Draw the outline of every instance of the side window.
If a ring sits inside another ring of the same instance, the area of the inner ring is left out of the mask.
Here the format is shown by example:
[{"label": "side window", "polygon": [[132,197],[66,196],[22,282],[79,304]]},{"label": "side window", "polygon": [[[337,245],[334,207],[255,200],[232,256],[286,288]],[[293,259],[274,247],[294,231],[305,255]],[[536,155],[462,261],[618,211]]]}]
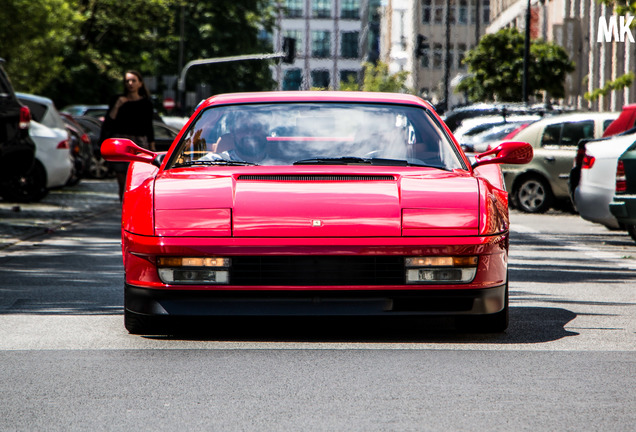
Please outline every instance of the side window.
[{"label": "side window", "polygon": [[559,123],[560,124],[556,124],[548,125],[545,129],[542,137],[541,144],[542,146],[559,145],[561,135],[561,131],[563,124]]},{"label": "side window", "polygon": [[566,146],[577,146],[579,141],[582,139],[590,138],[594,138],[594,121],[584,121],[580,122],[568,122],[564,124],[562,134],[561,145]]}]

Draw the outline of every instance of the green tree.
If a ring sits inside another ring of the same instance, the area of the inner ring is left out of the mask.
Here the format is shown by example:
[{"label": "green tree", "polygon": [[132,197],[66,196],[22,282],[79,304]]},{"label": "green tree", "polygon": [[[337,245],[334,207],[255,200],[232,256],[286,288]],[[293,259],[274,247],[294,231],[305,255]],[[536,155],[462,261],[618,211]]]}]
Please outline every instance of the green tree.
[{"label": "green tree", "polygon": [[364,73],[364,77],[362,85],[358,84],[354,78],[350,76],[349,81],[340,83],[340,89],[347,91],[391,92],[398,93],[409,93],[413,92],[405,85],[409,72],[407,71],[402,71],[390,75],[387,63],[379,62],[375,64],[368,62],[363,64]]},{"label": "green tree", "polygon": [[[137,69],[145,76],[178,75],[179,31],[180,12],[185,11],[184,62],[201,58],[217,57],[272,51],[267,41],[258,37],[261,29],[271,29],[274,20],[269,0],[209,0],[197,2],[182,0],[139,0],[124,2],[117,0],[2,0],[0,11],[0,56],[7,60],[6,67],[16,88],[23,91],[46,95],[54,99],[59,107],[71,103],[102,103],[121,90],[121,77],[126,69]],[[195,68],[188,76],[188,84],[191,88],[197,83],[208,82],[211,94],[222,92],[272,89],[273,84],[267,61],[253,61]]]},{"label": "green tree", "polygon": [[0,56],[7,61],[6,68],[16,89],[22,91],[40,93],[57,77],[65,73],[65,56],[68,55],[76,37],[76,29],[82,22],[82,17],[71,2],[64,0],[4,0],[0,12]]},{"label": "green tree", "polygon": [[[471,101],[497,100],[502,101],[522,101],[523,64],[524,50],[524,36],[515,28],[507,28],[481,38],[477,46],[468,52],[464,60],[468,67],[469,76],[458,85],[457,91],[465,91]],[[566,75],[574,70],[574,65],[563,48],[555,44],[541,40],[532,40],[530,46],[528,84],[529,94],[538,96],[541,91],[546,91],[550,97],[559,98],[564,97],[564,83]]]}]

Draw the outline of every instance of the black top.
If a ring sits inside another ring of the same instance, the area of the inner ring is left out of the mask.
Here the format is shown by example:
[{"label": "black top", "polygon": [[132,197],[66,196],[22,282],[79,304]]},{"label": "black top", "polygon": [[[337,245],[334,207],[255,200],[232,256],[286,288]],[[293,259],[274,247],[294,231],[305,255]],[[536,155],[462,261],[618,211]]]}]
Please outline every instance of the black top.
[{"label": "black top", "polygon": [[[136,101],[129,101],[123,104],[119,109],[116,117],[111,123],[111,136],[115,136],[118,134],[147,137],[149,143],[154,141],[153,118],[153,114],[154,110],[151,101],[146,97]],[[110,104],[109,113],[112,108],[117,99]],[[110,117],[107,113],[106,121],[110,120]]]}]

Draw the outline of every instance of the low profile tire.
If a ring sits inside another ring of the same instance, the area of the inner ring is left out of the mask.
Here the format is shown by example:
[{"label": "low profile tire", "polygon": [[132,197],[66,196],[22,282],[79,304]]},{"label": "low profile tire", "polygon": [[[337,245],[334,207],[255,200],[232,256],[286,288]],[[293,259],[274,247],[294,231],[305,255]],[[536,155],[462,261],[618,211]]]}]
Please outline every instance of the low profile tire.
[{"label": "low profile tire", "polygon": [[172,333],[168,324],[167,317],[159,317],[143,315],[124,309],[124,321],[125,327],[130,334],[145,335],[168,335]]},{"label": "low profile tire", "polygon": [[545,180],[537,176],[527,176],[520,180],[515,189],[514,196],[514,205],[520,210],[527,213],[545,213],[551,207],[553,199],[551,189]]},{"label": "low profile tire", "polygon": [[630,224],[625,226],[627,227],[626,228],[628,233],[632,239],[636,242],[636,225]]},{"label": "low profile tire", "polygon": [[48,190],[46,186],[47,182],[47,177],[45,169],[39,161],[36,161],[29,172],[21,176],[16,176],[2,183],[2,196],[6,201],[26,203],[31,202],[37,202],[41,200],[48,194]]},{"label": "low profile tire", "polygon": [[501,311],[493,314],[478,316],[462,316],[457,318],[457,328],[462,331],[473,333],[502,333],[509,327],[509,298],[508,285],[506,285],[504,307]]}]

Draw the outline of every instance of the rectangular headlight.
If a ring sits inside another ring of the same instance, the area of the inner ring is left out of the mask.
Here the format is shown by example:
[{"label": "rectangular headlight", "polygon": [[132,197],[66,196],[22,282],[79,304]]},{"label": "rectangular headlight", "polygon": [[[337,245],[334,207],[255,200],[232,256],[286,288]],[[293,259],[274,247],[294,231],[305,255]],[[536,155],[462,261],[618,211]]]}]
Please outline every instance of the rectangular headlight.
[{"label": "rectangular headlight", "polygon": [[157,257],[158,274],[162,282],[169,284],[229,284],[229,268],[231,264],[231,259],[223,257]]},{"label": "rectangular headlight", "polygon": [[478,260],[477,256],[436,256],[432,257],[405,257],[406,277],[406,284],[437,284],[460,283],[467,283],[472,281],[476,275]]}]

